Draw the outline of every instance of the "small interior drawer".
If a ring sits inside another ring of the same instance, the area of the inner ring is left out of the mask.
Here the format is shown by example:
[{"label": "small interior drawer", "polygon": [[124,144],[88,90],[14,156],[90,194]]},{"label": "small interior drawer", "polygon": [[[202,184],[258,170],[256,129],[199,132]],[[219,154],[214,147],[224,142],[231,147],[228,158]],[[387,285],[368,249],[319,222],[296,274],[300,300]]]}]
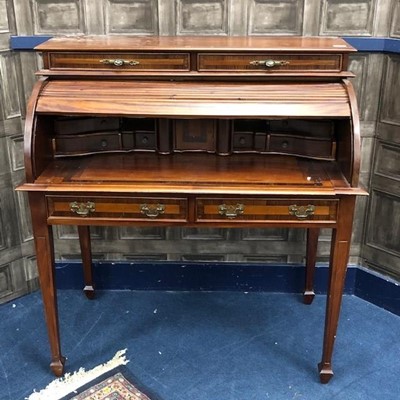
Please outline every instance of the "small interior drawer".
[{"label": "small interior drawer", "polygon": [[198,71],[232,71],[237,72],[241,71],[252,72],[258,72],[263,71],[267,72],[310,71],[340,71],[342,68],[342,56],[338,54],[296,54],[252,53],[200,53],[198,56]]},{"label": "small interior drawer", "polygon": [[232,143],[232,151],[235,153],[245,152],[256,153],[262,153],[285,154],[323,160],[334,160],[336,156],[336,140],[334,132],[334,125],[333,121],[323,121],[292,119],[272,120],[237,120],[233,122]]},{"label": "small interior drawer", "polygon": [[335,158],[336,147],[335,142],[325,138],[299,136],[293,135],[288,135],[283,133],[281,134],[270,134],[269,137],[267,151],[273,153],[297,155],[302,156],[315,158],[328,159],[334,160]]},{"label": "small interior drawer", "polygon": [[336,220],[338,200],[293,199],[285,199],[231,198],[198,198],[196,204],[196,217],[197,221],[228,221],[232,222],[249,221],[259,222],[278,221],[303,221],[312,220],[332,222]]},{"label": "small interior drawer", "polygon": [[84,155],[88,154],[112,152],[121,150],[122,146],[121,134],[118,132],[103,132],[99,133],[92,133],[77,135],[57,135],[53,140],[54,156],[63,156]]},{"label": "small interior drawer", "polygon": [[119,118],[111,117],[98,118],[94,117],[61,117],[54,120],[54,130],[55,134],[60,135],[64,135],[81,134],[89,132],[111,131],[119,129],[120,123]]},{"label": "small interior drawer", "polygon": [[47,196],[49,222],[75,218],[84,218],[98,220],[113,220],[117,219],[121,220],[140,221],[187,221],[187,198],[181,198],[141,197],[104,197],[92,196],[88,197],[74,196]]},{"label": "small interior drawer", "polygon": [[49,69],[78,69],[82,70],[92,69],[122,71],[171,71],[181,70],[186,71],[190,69],[189,54],[185,53],[138,53],[140,52],[120,53],[88,52],[89,53],[75,52],[52,52],[48,54]]},{"label": "small interior drawer", "polygon": [[211,119],[177,119],[173,121],[174,141],[174,151],[195,151],[216,152],[216,141],[217,125],[215,120]]}]

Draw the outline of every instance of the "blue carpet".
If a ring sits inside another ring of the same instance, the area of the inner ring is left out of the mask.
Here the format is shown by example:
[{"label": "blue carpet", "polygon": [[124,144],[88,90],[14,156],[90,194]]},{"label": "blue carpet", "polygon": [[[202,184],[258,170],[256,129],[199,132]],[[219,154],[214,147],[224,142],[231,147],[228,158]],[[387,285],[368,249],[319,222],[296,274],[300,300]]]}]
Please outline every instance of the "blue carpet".
[{"label": "blue carpet", "polygon": [[[339,400],[400,399],[399,361],[400,347],[400,318],[363,300],[353,296],[344,297],[333,366],[335,375],[328,385],[319,384],[316,365],[320,361],[324,318],[325,296],[317,296],[312,306],[303,305],[299,295],[268,293],[219,292],[102,291],[96,300],[90,302],[78,291],[63,290],[58,293],[63,352],[68,358],[65,371],[71,372],[82,367],[89,369],[112,358],[118,349],[128,348],[127,357],[131,360],[127,367],[142,383],[164,400],[253,400],[270,399]],[[21,400],[35,389],[41,389],[54,379],[48,368],[50,359],[40,294],[34,293],[0,307],[0,400]]]}]

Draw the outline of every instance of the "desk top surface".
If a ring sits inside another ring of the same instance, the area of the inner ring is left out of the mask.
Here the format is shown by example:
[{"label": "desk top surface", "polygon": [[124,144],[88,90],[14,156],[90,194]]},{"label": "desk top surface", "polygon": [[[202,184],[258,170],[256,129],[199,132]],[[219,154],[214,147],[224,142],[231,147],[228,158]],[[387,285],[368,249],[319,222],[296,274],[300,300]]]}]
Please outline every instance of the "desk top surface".
[{"label": "desk top surface", "polygon": [[341,38],[331,37],[252,37],[224,36],[226,37],[204,36],[150,36],[146,37],[130,36],[70,36],[53,38],[35,48],[37,51],[81,51],[85,52],[90,51],[112,50],[117,51],[141,50],[146,51],[167,51],[181,49],[197,51],[201,50],[220,51],[270,51],[274,52],[291,51],[302,51],[335,52],[340,53],[357,51]]}]

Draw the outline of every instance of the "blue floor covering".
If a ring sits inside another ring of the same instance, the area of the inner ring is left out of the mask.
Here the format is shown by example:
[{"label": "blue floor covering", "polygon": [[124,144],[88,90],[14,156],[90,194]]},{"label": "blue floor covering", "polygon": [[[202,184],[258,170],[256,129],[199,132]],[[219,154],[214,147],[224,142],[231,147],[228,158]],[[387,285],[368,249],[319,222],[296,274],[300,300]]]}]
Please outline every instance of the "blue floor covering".
[{"label": "blue floor covering", "polygon": [[[82,367],[88,369],[107,361],[120,349],[127,348],[128,368],[142,384],[148,387],[163,400],[261,400],[270,399],[339,400],[400,399],[400,317],[390,313],[354,296],[344,296],[341,317],[335,349],[333,366],[335,375],[327,386],[319,383],[316,365],[320,361],[324,318],[325,296],[317,296],[311,306],[302,304],[300,296],[291,294],[227,292],[106,291],[98,293],[97,299],[89,301],[77,290],[60,290],[59,295],[59,307],[62,347],[67,358],[66,371],[71,372]],[[40,294],[35,293],[0,306],[0,400],[19,400],[44,387],[54,379],[48,368],[50,359]]]}]

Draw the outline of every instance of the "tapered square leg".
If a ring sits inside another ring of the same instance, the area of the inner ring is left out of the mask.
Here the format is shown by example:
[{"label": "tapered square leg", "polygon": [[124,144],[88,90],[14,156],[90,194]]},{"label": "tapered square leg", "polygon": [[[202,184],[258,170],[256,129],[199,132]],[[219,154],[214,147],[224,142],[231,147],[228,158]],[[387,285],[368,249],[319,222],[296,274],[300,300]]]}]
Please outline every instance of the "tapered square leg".
[{"label": "tapered square leg", "polygon": [[40,285],[44,304],[45,316],[51,351],[51,360],[50,368],[56,376],[61,376],[64,372],[65,359],[61,353],[58,314],[57,297],[55,281],[54,250],[52,228],[47,223],[46,199],[44,195],[40,193],[29,192],[29,201],[32,214],[32,224],[34,234]]},{"label": "tapered square leg", "polygon": [[341,305],[343,291],[349,255],[352,229],[352,225],[355,202],[355,196],[346,196],[340,200],[338,213],[337,226],[333,231],[331,247],[328,290],[327,297],[324,338],[322,359],[318,366],[319,370],[321,383],[327,383],[333,375],[332,362],[332,356],[337,329]]},{"label": "tapered square leg", "polygon": [[320,232],[319,228],[307,228],[307,236],[306,259],[306,267],[305,288],[303,296],[303,302],[306,304],[311,304],[315,296],[314,287],[314,279],[315,273],[316,259],[318,244],[319,232]]},{"label": "tapered square leg", "polygon": [[83,267],[84,285],[83,291],[88,299],[93,299],[95,295],[93,276],[92,257],[90,235],[90,230],[89,226],[78,226],[78,232],[81,251],[82,263]]}]

